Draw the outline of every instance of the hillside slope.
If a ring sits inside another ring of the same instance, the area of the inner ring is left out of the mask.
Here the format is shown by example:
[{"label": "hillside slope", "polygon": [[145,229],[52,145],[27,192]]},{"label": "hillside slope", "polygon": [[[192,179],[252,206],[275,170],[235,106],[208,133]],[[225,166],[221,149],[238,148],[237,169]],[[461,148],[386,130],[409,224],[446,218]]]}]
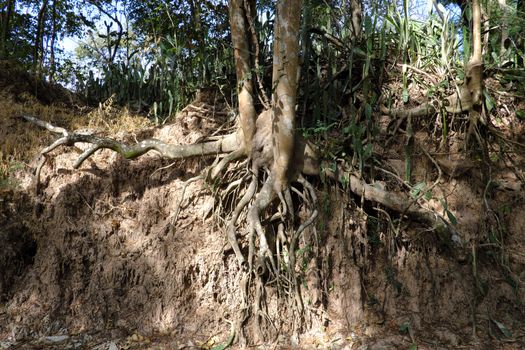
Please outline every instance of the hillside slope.
[{"label": "hillside slope", "polygon": [[[0,201],[0,241],[4,243],[0,258],[0,349],[33,349],[50,348],[147,349],[210,348],[229,339],[231,321],[239,305],[237,264],[224,236],[223,217],[233,206],[231,197],[218,195],[214,186],[200,180],[184,184],[198,174],[214,159],[194,159],[170,163],[151,153],[135,161],[126,161],[108,150],[101,151],[75,171],[71,166],[86,145],[53,151],[41,173],[41,191],[36,194],[32,171],[37,165],[36,152],[53,139],[47,132],[22,122],[17,116],[28,112],[70,129],[83,128],[129,142],[151,137],[175,144],[194,143],[228,124],[226,105],[215,99],[215,112],[203,109],[199,99],[175,117],[173,123],[155,128],[146,120],[108,104],[87,112],[46,105],[31,99],[21,102],[10,87],[0,93],[4,107],[0,120],[3,178]],[[481,162],[459,155],[463,137],[459,131],[448,134],[448,158],[433,153],[441,170],[422,152],[415,152],[412,161],[413,183],[431,184],[439,179],[428,199],[428,207],[455,218],[460,243],[411,221],[391,222],[400,215],[374,203],[364,201],[330,180],[315,179],[322,212],[314,228],[305,232],[298,259],[302,260],[305,302],[304,329],[292,329],[286,317],[288,309],[271,283],[265,290],[266,296],[264,331],[275,336],[263,341],[251,319],[246,326],[248,345],[264,348],[402,349],[416,344],[419,349],[463,348],[518,349],[525,347],[524,271],[525,263],[525,198],[523,184],[524,157],[513,156],[514,164],[501,163],[491,174],[491,188],[483,187]],[[404,177],[405,142],[401,137],[390,142],[378,142],[374,150],[388,171]],[[394,177],[378,176],[372,184],[404,196],[407,192]],[[414,148],[433,147],[428,129],[415,125]],[[382,130],[378,140],[388,140],[388,130]],[[227,175],[218,186],[227,187]],[[374,114],[378,123],[386,117]]]}]

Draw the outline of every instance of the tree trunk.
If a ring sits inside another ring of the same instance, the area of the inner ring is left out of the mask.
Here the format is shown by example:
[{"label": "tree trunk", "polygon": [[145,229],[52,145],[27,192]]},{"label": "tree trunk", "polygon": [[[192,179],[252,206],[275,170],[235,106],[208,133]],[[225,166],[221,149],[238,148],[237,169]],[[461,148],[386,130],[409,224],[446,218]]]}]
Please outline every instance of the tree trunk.
[{"label": "tree trunk", "polygon": [[301,0],[277,1],[277,12],[274,31],[273,68],[272,87],[274,91],[272,97],[272,136],[273,158],[272,173],[274,177],[274,189],[279,194],[288,184],[288,174],[289,164],[293,154],[295,123],[295,110],[299,72],[299,44]]},{"label": "tree trunk", "polygon": [[1,21],[2,25],[0,35],[0,59],[7,59],[7,41],[9,40],[10,28],[10,24],[11,18],[13,14],[16,0],[8,0],[1,14]]},{"label": "tree trunk", "polygon": [[50,60],[49,64],[50,68],[48,79],[52,84],[55,80],[54,76],[56,72],[55,51],[55,43],[57,35],[57,13],[56,4],[57,0],[54,0],[52,6],[52,25],[51,42],[49,47],[50,53]]},{"label": "tree trunk", "polygon": [[472,0],[472,34],[473,48],[472,55],[467,67],[467,84],[472,96],[472,104],[475,105],[481,100],[482,88],[482,56],[481,33],[481,12],[479,0]]},{"label": "tree trunk", "polygon": [[252,149],[252,143],[256,128],[255,126],[256,114],[253,98],[254,87],[253,82],[253,76],[251,69],[249,30],[245,12],[243,0],[231,0],[229,3],[229,10],[232,41],[234,52],[237,80],[237,87],[239,107],[240,123],[243,134],[243,146],[248,156],[251,157]]},{"label": "tree trunk", "polygon": [[[93,5],[103,14],[109,18],[112,22],[103,21],[106,28],[108,57],[107,58],[108,64],[112,65],[116,57],[124,35],[124,28],[118,17],[116,13],[117,10],[115,8],[115,14],[111,14],[109,11],[104,8],[104,4],[92,0],[88,1]],[[114,32],[110,31],[114,21],[119,29],[116,32],[116,37],[113,41]]]},{"label": "tree trunk", "polygon": [[192,22],[193,34],[198,46],[195,51],[197,52],[198,56],[192,56],[192,59],[197,59],[197,62],[200,67],[199,72],[201,81],[205,83],[209,82],[210,76],[210,72],[207,65],[203,66],[198,60],[205,60],[206,48],[205,23],[203,23],[202,16],[201,2],[197,0],[189,0],[192,15],[193,14]]},{"label": "tree trunk", "polygon": [[41,76],[41,70],[43,63],[44,56],[43,49],[43,41],[45,22],[45,17],[47,9],[48,0],[43,0],[43,1],[38,14],[37,29],[35,39],[35,44],[33,62],[33,70],[36,76]]},{"label": "tree trunk", "polygon": [[352,24],[353,36],[354,40],[359,39],[361,36],[362,12],[362,1],[360,0],[351,0],[350,3],[351,16],[352,20]]},{"label": "tree trunk", "polygon": [[[517,14],[520,18],[524,18],[522,17],[525,16],[525,0],[518,0],[517,5]],[[525,50],[525,39],[524,41],[522,37],[520,37],[517,43],[517,45],[522,51],[523,53]],[[523,65],[524,61],[521,55],[518,55],[518,64]]]},{"label": "tree trunk", "polygon": [[502,13],[501,24],[501,28],[500,49],[500,56],[504,55],[506,51],[505,44],[508,38],[508,20],[507,18],[508,14],[506,0],[498,0],[499,6]]},{"label": "tree trunk", "polygon": [[481,17],[481,22],[483,26],[483,30],[482,31],[484,35],[483,34],[482,51],[482,55],[488,53],[490,49],[489,41],[490,39],[490,35],[491,29],[490,31],[491,15],[491,9],[489,5],[488,4],[483,6],[480,5]]}]

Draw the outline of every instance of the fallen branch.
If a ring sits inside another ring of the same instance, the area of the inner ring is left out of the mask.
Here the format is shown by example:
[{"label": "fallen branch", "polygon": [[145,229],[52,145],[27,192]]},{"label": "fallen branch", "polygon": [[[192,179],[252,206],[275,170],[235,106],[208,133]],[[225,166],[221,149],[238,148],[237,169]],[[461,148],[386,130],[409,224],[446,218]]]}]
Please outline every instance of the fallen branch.
[{"label": "fallen branch", "polygon": [[425,71],[413,66],[406,64],[398,64],[396,65],[404,70],[409,69],[410,69],[428,78],[433,84],[437,84],[438,82],[438,78],[435,77],[426,72]]}]

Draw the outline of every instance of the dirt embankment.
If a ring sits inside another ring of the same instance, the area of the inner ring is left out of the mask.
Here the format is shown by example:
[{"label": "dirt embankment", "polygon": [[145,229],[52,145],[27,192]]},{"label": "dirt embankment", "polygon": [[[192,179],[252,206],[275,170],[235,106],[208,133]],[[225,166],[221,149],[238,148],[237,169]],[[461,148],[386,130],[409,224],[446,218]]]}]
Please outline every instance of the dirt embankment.
[{"label": "dirt embankment", "polygon": [[[42,192],[35,196],[28,167],[13,173],[19,183],[16,190],[4,191],[0,203],[0,272],[0,348],[85,348],[116,349],[178,348],[188,346],[209,348],[228,339],[231,323],[239,305],[236,261],[226,241],[222,223],[216,214],[217,200],[210,185],[200,180],[189,184],[182,199],[184,182],[200,173],[212,159],[198,159],[169,163],[151,153],[133,162],[123,160],[110,151],[100,151],[78,170],[70,170],[83,147],[79,150],[60,149],[53,152],[42,172]],[[305,278],[302,287],[306,306],[304,330],[290,330],[275,290],[270,285],[266,290],[268,324],[278,336],[269,341],[284,347],[351,349],[401,349],[416,344],[421,349],[459,348],[518,349],[524,346],[524,302],[525,199],[515,175],[507,168],[493,175],[497,185],[489,194],[481,185],[480,171],[474,168],[458,177],[443,176],[428,202],[429,208],[442,208],[442,199],[457,222],[460,244],[409,221],[391,222],[398,214],[359,199],[333,183],[317,180],[321,215],[314,228],[307,231],[299,252]],[[226,120],[210,114],[204,118],[190,108],[178,116],[174,124],[116,137],[130,141],[151,137],[174,143],[193,143],[214,132]],[[414,159],[414,181],[431,184],[437,177],[436,167],[422,154]],[[390,149],[391,170],[401,170],[400,145]],[[402,190],[394,182],[376,182],[394,192]],[[487,235],[487,230],[504,227],[502,231]],[[497,216],[487,216],[486,203]],[[503,249],[488,249],[497,245]]]}]

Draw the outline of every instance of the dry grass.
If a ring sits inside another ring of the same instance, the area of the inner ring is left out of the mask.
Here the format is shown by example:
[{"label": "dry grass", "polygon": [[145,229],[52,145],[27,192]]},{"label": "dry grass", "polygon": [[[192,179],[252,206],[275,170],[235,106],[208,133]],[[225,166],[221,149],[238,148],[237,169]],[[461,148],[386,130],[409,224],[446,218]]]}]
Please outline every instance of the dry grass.
[{"label": "dry grass", "polygon": [[69,130],[88,129],[109,135],[133,134],[139,130],[154,126],[149,120],[143,117],[131,114],[127,109],[114,106],[111,99],[97,108],[88,111],[56,105],[44,105],[28,93],[22,93],[16,97],[5,91],[0,91],[0,143],[0,188],[12,187],[14,182],[9,179],[15,171],[25,167],[29,167],[42,148],[50,144],[55,136],[44,130],[24,122],[18,117],[22,115],[31,115],[65,128]]},{"label": "dry grass", "polygon": [[155,125],[148,119],[139,115],[131,113],[127,108],[123,108],[119,106],[115,106],[113,96],[104,103],[100,104],[98,108],[94,109],[85,115],[84,118],[88,120],[87,127],[98,131],[102,131],[110,135],[115,135],[124,133],[128,134],[132,134],[144,129],[149,128]]}]

